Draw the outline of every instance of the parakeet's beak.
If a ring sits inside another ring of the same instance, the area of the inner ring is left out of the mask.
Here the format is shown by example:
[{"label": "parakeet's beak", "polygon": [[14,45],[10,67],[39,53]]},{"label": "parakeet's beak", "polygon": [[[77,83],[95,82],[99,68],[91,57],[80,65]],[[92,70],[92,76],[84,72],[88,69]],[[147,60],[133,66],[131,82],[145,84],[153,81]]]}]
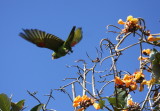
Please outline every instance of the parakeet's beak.
[{"label": "parakeet's beak", "polygon": [[56,59],[53,55],[52,57],[52,60]]},{"label": "parakeet's beak", "polygon": [[54,60],[58,58],[54,55],[52,55],[52,60]]},{"label": "parakeet's beak", "polygon": [[56,59],[57,57],[56,58],[56,53],[53,53],[52,56],[52,60]]},{"label": "parakeet's beak", "polygon": [[52,56],[52,60],[58,59],[54,56]]}]

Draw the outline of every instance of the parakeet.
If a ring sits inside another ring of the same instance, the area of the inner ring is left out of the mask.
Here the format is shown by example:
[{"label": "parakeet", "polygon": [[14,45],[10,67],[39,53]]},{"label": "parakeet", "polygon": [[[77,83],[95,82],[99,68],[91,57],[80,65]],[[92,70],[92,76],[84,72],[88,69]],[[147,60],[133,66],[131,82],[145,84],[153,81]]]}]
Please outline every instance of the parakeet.
[{"label": "parakeet", "polygon": [[74,52],[72,50],[73,45],[74,46],[81,41],[82,37],[82,28],[77,28],[76,30],[76,26],[73,26],[73,27],[66,41],[63,40],[56,36],[45,32],[37,29],[23,29],[24,32],[19,34],[19,36],[30,42],[35,44],[39,47],[43,48],[47,48],[52,50],[55,52],[52,55],[52,59],[56,59],[61,57],[64,56],[70,52]]},{"label": "parakeet", "polygon": [[160,79],[160,52],[159,52],[155,49],[151,50],[151,53],[149,54],[149,58],[151,62],[151,67],[153,76],[155,77],[156,81],[159,81]]}]

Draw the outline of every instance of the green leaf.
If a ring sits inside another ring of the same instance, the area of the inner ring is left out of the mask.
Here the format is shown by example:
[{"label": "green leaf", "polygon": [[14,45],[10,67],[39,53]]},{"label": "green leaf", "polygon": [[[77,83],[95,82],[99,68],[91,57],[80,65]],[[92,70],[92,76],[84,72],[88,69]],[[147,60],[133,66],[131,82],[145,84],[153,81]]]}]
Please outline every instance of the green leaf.
[{"label": "green leaf", "polygon": [[120,109],[118,109],[117,104],[119,105],[119,103],[116,104],[116,98],[114,97],[107,97],[108,100],[110,104],[111,104],[116,107],[113,107],[114,111],[120,111]]},{"label": "green leaf", "polygon": [[101,109],[103,108],[105,104],[105,100],[99,100],[99,104]]},{"label": "green leaf", "polygon": [[123,108],[127,106],[127,100],[128,96],[127,92],[121,89],[122,88],[117,88],[117,94],[118,92],[117,99],[119,104],[121,108]]},{"label": "green leaf", "polygon": [[38,105],[37,105],[30,110],[31,111],[40,111],[44,105],[45,104],[40,104]]},{"label": "green leaf", "polygon": [[25,100],[22,100],[17,103],[15,103],[11,102],[11,107],[12,107],[11,111],[19,111],[23,108]]},{"label": "green leaf", "polygon": [[155,44],[159,43],[157,41],[153,41],[154,45]]},{"label": "green leaf", "polygon": [[116,103],[116,98],[114,97],[107,97],[108,100],[110,104],[111,104],[115,106],[117,106]]},{"label": "green leaf", "polygon": [[0,93],[0,110],[5,111],[10,111],[11,103],[10,97],[9,99],[7,95],[2,93],[1,95]]},{"label": "green leaf", "polygon": [[160,109],[160,107],[157,105],[154,109],[153,111],[159,111]]},{"label": "green leaf", "polygon": [[121,89],[122,88],[117,88],[117,96],[113,97],[107,97],[107,98],[109,102],[109,103],[118,108],[123,108],[127,107],[127,100],[128,96],[127,92]]},{"label": "green leaf", "polygon": [[155,49],[152,49],[150,55],[149,56],[150,62],[151,60],[151,65],[152,73],[154,77],[156,80],[156,85],[159,81],[160,83],[160,69],[159,71],[160,63],[160,52]]}]

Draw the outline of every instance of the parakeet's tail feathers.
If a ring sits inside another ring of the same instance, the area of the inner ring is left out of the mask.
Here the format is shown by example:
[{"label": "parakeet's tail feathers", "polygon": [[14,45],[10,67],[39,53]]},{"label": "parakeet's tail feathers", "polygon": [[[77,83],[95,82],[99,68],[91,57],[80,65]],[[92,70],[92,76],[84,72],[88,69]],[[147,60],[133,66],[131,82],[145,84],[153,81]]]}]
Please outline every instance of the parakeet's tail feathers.
[{"label": "parakeet's tail feathers", "polygon": [[24,33],[20,33],[19,36],[20,36],[28,41],[33,43],[37,45],[39,47],[48,48],[56,52],[61,45],[63,45],[64,41],[61,39],[53,35],[37,29],[23,29]]},{"label": "parakeet's tail feathers", "polygon": [[71,47],[72,47],[79,43],[81,40],[83,36],[82,37],[83,31],[82,33],[82,28],[77,28],[74,33],[74,37],[71,43]]}]

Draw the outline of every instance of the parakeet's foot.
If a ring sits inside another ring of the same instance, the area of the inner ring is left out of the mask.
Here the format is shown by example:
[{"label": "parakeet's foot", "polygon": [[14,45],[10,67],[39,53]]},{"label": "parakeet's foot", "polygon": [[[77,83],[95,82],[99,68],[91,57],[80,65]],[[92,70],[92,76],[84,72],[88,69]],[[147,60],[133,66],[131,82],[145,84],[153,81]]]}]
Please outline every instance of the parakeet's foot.
[{"label": "parakeet's foot", "polygon": [[70,50],[71,53],[73,53],[73,50]]}]

